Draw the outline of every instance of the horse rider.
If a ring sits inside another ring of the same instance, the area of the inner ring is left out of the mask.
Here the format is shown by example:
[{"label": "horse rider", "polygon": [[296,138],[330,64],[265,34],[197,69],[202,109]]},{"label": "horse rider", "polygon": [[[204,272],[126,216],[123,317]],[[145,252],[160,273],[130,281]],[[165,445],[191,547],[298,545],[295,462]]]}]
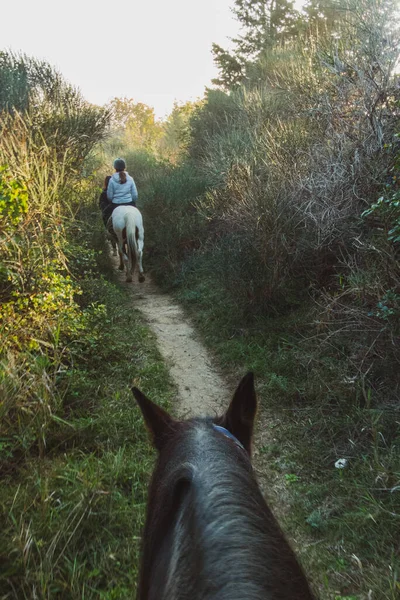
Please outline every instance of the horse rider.
[{"label": "horse rider", "polygon": [[[103,219],[106,225],[106,227],[114,209],[119,206],[136,206],[136,203],[138,196],[136,185],[132,177],[127,173],[125,161],[121,158],[117,158],[114,162],[114,166],[115,172],[112,176],[108,178],[108,183],[106,193],[108,204],[102,209],[103,213]],[[99,205],[101,202],[101,198],[103,195],[103,202],[105,198],[102,193],[99,201]]]}]

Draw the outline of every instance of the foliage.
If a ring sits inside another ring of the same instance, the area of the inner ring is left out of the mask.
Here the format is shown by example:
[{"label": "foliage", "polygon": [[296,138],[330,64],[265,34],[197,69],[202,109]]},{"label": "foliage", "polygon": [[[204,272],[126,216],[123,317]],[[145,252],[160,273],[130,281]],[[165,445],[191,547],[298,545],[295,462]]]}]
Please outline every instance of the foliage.
[{"label": "foliage", "polygon": [[368,209],[362,213],[362,217],[373,216],[377,216],[382,221],[389,223],[385,226],[390,228],[387,232],[388,239],[394,243],[400,243],[400,197],[399,190],[387,196],[382,196]]},{"label": "foliage", "polygon": [[330,35],[344,18],[340,13],[345,13],[348,8],[331,2],[322,3],[318,0],[310,0],[304,4],[300,10],[295,7],[295,3],[290,0],[235,0],[233,10],[236,17],[241,26],[241,34],[234,40],[234,47],[232,51],[228,52],[217,44],[213,44],[212,51],[216,65],[219,71],[219,77],[213,80],[214,84],[226,90],[234,90],[239,83],[252,85],[261,82],[254,67],[264,54],[275,48],[288,48],[295,42],[300,42],[305,46],[315,37],[321,35]]},{"label": "foliage", "polygon": [[21,220],[28,210],[28,197],[26,187],[18,181],[12,178],[11,174],[5,166],[0,167],[0,217],[2,220],[2,224],[1,228],[9,226],[15,226]]},{"label": "foliage", "polygon": [[[229,94],[209,90],[206,104],[195,112],[191,122],[192,141],[189,151],[191,162],[212,188],[197,203],[198,212],[209,224],[209,238],[220,255],[218,270],[222,279],[241,305],[246,306],[250,303],[253,312],[285,309],[312,286],[323,287],[328,284],[359,231],[359,217],[369,196],[379,192],[377,181],[383,180],[390,158],[381,151],[383,142],[392,138],[397,116],[386,102],[376,102],[380,75],[371,80],[367,64],[357,67],[366,69],[365,79],[355,81],[344,71],[342,57],[327,68],[325,64],[328,53],[325,47],[322,63],[314,46],[314,60],[299,48],[295,51],[277,49],[264,56],[259,68],[268,72],[269,87],[243,87]],[[361,105],[372,105],[368,118],[361,112]],[[393,87],[382,89],[382,99],[395,92]],[[347,51],[343,48],[343,59],[350,60]]]},{"label": "foliage", "polygon": [[180,261],[192,251],[200,246],[204,230],[204,220],[194,210],[193,201],[204,192],[206,185],[204,178],[196,172],[190,164],[184,164],[174,169],[170,164],[161,163],[155,168],[151,178],[144,185],[142,189],[142,201],[146,218],[146,236],[152,255],[156,260],[154,267],[163,278],[170,279],[172,273],[179,269]]},{"label": "foliage", "polygon": [[263,49],[278,42],[283,42],[294,35],[296,30],[296,25],[300,16],[298,12],[294,8],[294,3],[289,0],[280,0],[276,3],[269,0],[235,0],[233,11],[244,32],[236,41],[238,54],[252,58]]},{"label": "foliage", "polygon": [[[0,375],[2,427],[8,429],[25,450],[38,446],[40,456],[44,454],[49,433],[53,430],[61,408],[65,391],[59,376],[72,361],[69,344],[85,330],[90,310],[86,315],[81,312],[77,300],[80,290],[70,275],[66,253],[67,245],[66,230],[68,222],[64,215],[71,214],[75,194],[82,192],[82,185],[76,181],[74,187],[73,168],[67,160],[60,163],[56,155],[58,151],[43,143],[39,147],[27,134],[27,128],[22,116],[16,113],[14,117],[14,127],[5,133],[0,151],[1,161],[10,163],[10,167],[4,173],[17,172],[18,179],[8,177],[7,183],[19,198],[22,189],[23,202],[28,201],[29,210],[20,210],[12,226],[2,229],[0,239],[0,255],[1,265],[0,296],[2,303],[0,326],[2,343]],[[17,443],[14,450],[19,453],[20,449]],[[90,187],[85,191],[91,195]]]},{"label": "foliage", "polygon": [[244,63],[236,56],[231,54],[226,50],[217,44],[213,43],[212,50],[214,61],[219,71],[219,76],[211,81],[214,85],[219,86],[226,90],[233,89],[244,80]]},{"label": "foliage", "polygon": [[21,55],[19,56],[3,51],[0,55],[0,108],[1,120],[0,129],[3,137],[4,129],[12,128],[13,118],[17,118],[17,125],[21,132],[23,123],[29,130],[29,139],[39,147],[42,143],[52,148],[61,162],[68,152],[70,164],[77,170],[94,145],[104,137],[109,115],[105,110],[91,105],[84,100],[79,91],[66,82],[58,72],[47,63]]},{"label": "foliage", "polygon": [[1,51],[0,56],[0,111],[6,110],[10,112],[15,110],[22,112],[40,105],[41,103],[59,106],[77,96],[77,92],[71,87],[67,85],[60,74],[47,63],[24,55],[17,55],[7,51]]},{"label": "foliage", "polygon": [[[396,245],[400,243],[400,192],[398,180],[400,173],[400,152],[395,155],[394,163],[390,170],[389,176],[390,180],[385,187],[385,194],[379,197],[377,201],[372,204],[369,208],[362,213],[362,217],[370,222],[375,224],[379,229],[383,228],[388,240]],[[394,144],[387,146],[389,151],[394,149]],[[396,133],[396,143],[400,136]]]},{"label": "foliage", "polygon": [[163,125],[163,134],[159,144],[159,151],[160,155],[166,158],[171,162],[176,163],[184,156],[190,143],[191,133],[190,119],[199,106],[201,106],[201,102],[189,102],[182,104],[175,103],[170,114]]},{"label": "foliage", "polygon": [[[45,95],[41,111],[35,85],[45,84],[39,75],[55,77],[58,91],[62,88],[62,81],[45,65],[22,57],[16,69],[15,60],[2,53],[2,72],[5,77],[5,65],[9,67],[9,81],[14,81],[16,72],[23,73],[27,89],[27,112],[20,113],[10,104],[13,100],[12,85],[9,91],[10,101],[7,105],[11,112],[2,112],[0,119],[0,126],[2,142],[0,147],[1,183],[2,212],[4,219],[0,232],[0,296],[2,303],[0,326],[2,345],[1,357],[2,426],[10,430],[10,439],[19,440],[12,452],[6,444],[8,454],[19,453],[21,447],[27,451],[37,445],[42,456],[46,446],[48,431],[53,428],[63,398],[63,390],[58,388],[58,374],[69,360],[67,342],[79,334],[85,321],[76,302],[76,295],[79,291],[69,276],[65,252],[66,241],[64,225],[65,215],[71,212],[74,195],[83,187],[77,182],[76,168],[88,150],[88,139],[79,140],[66,124],[70,143],[65,146],[62,158],[56,141],[61,138],[48,136],[47,126],[58,109],[56,92],[50,87],[49,93],[55,110],[51,112]],[[38,129],[39,119],[42,123],[43,132]]]},{"label": "foliage", "polygon": [[149,150],[154,149],[162,134],[162,126],[155,118],[154,109],[142,103],[135,103],[133,99],[123,98],[114,98],[109,103],[107,107],[111,115],[111,127],[113,131],[122,135],[125,144]]}]

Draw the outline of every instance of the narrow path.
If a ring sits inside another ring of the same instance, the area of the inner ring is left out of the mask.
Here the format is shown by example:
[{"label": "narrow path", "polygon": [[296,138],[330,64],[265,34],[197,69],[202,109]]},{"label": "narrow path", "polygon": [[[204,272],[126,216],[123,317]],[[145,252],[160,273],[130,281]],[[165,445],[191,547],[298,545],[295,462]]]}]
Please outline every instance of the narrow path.
[{"label": "narrow path", "polygon": [[[178,405],[176,409],[177,415],[184,418],[195,416],[213,415],[222,411],[227,406],[233,391],[228,389],[225,382],[212,366],[212,361],[207,350],[199,340],[183,311],[168,294],[162,293],[147,275],[145,283],[139,284],[135,276],[133,283],[127,284],[123,273],[118,272],[121,284],[128,287],[132,295],[134,306],[140,310],[144,316],[146,321],[157,337],[160,352],[170,369],[171,375],[177,387],[178,393]],[[118,265],[118,260],[113,256],[113,264]]]},{"label": "narrow path", "polygon": [[[127,286],[132,295],[134,307],[140,310],[149,326],[156,335],[160,352],[170,368],[170,372],[178,391],[178,403],[175,409],[176,416],[184,418],[208,415],[222,414],[227,407],[239,380],[231,388],[212,365],[212,358],[209,352],[200,341],[183,310],[170,295],[161,292],[147,274],[145,283],[139,284],[135,276],[133,283],[125,283],[125,274],[117,271],[119,280],[123,286]],[[253,464],[259,485],[278,520],[282,522],[285,515],[290,509],[290,501],[287,487],[277,473],[271,472],[263,450],[268,445],[275,442],[272,429],[280,423],[271,410],[260,406],[255,427],[255,436],[253,448]],[[294,548],[299,552],[302,546],[313,542],[304,539],[300,540],[290,536]],[[113,264],[118,267],[118,260],[113,256]]]},{"label": "narrow path", "polygon": [[[171,375],[177,387],[178,393],[178,403],[175,409],[176,415],[183,418],[220,414],[227,408],[239,379],[231,389],[213,366],[211,354],[200,341],[183,310],[170,295],[161,292],[147,274],[145,283],[139,284],[135,275],[133,283],[125,283],[125,273],[117,272],[120,283],[130,291],[135,308],[140,310],[149,326],[156,335],[160,352],[169,366]],[[260,410],[257,418],[253,462],[260,486],[264,493],[271,492],[271,483],[267,478],[265,461],[263,457],[262,448],[271,440],[270,430],[265,424],[266,412]],[[111,258],[117,271],[118,261],[115,256]],[[284,490],[279,491],[282,499]]]}]

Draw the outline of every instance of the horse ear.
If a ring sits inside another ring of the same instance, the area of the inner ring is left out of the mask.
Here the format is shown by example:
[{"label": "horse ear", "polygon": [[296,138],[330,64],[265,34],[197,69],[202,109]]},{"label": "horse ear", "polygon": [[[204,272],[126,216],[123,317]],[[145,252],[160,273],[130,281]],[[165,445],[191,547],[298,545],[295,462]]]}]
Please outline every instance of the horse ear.
[{"label": "horse ear", "polygon": [[160,452],[169,434],[174,428],[176,422],[168,413],[150,400],[137,388],[133,386],[132,392],[135,397],[144,418],[145,423],[151,435],[153,444],[157,449]]},{"label": "horse ear", "polygon": [[240,382],[235,392],[232,400],[227,411],[221,421],[222,425],[232,433],[241,443],[250,456],[254,422],[257,411],[257,399],[254,386],[254,375],[250,371]]}]

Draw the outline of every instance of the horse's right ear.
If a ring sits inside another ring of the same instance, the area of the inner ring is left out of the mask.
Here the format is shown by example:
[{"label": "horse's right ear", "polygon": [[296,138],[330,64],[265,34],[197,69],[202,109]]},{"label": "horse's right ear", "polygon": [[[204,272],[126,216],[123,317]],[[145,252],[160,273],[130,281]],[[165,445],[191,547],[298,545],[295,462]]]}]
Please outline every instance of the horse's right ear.
[{"label": "horse's right ear", "polygon": [[177,422],[164,410],[150,400],[137,388],[133,386],[132,392],[135,397],[144,418],[147,427],[151,435],[153,444],[160,452],[169,434]]},{"label": "horse's right ear", "polygon": [[257,410],[257,400],[254,385],[254,377],[253,373],[249,372],[243,378],[240,382],[227,411],[217,422],[231,432],[241,443],[251,456],[251,447],[253,432],[254,422]]}]

